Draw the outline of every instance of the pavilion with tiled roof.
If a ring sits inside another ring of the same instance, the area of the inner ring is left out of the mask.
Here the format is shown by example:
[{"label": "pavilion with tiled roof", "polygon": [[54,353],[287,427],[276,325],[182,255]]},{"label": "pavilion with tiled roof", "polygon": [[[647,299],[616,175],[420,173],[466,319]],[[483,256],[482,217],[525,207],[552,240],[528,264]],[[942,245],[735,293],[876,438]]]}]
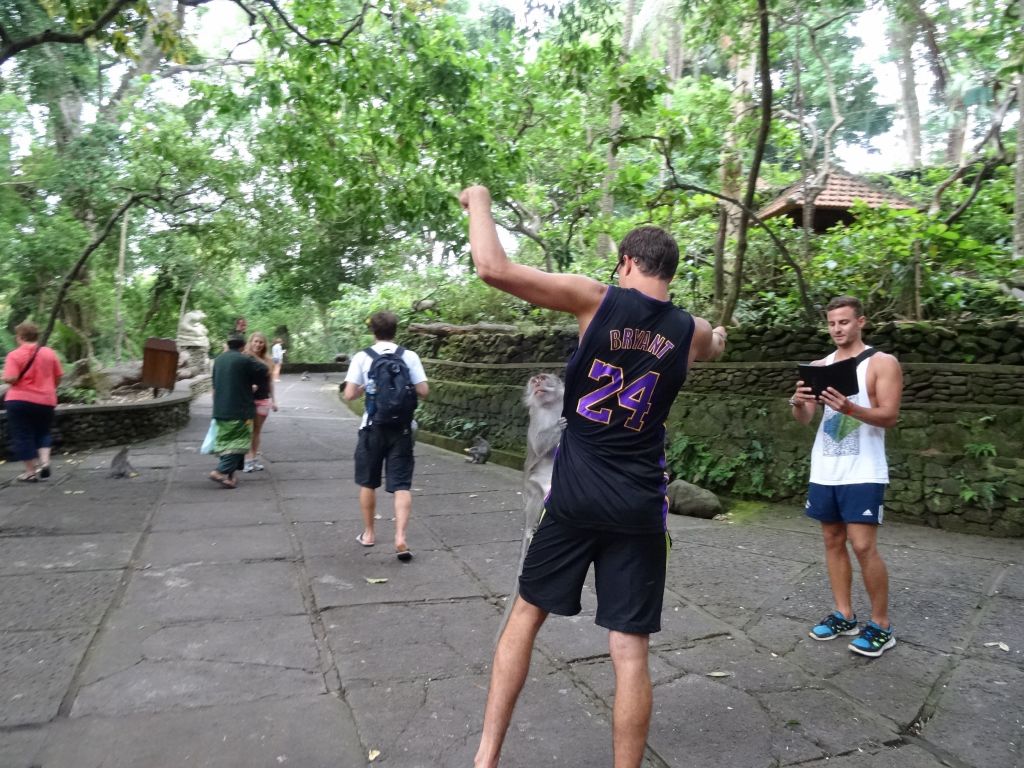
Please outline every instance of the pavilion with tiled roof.
[{"label": "pavilion with tiled roof", "polygon": [[[908,209],[916,207],[909,199],[840,170],[832,169],[825,187],[815,200],[813,229],[817,232],[823,232],[839,223],[851,223],[855,217],[851,212],[854,202],[859,200],[873,208],[886,206],[897,209]],[[784,216],[789,218],[794,226],[803,226],[804,182],[796,182],[785,190],[775,199],[764,206],[756,215],[763,220]]]}]

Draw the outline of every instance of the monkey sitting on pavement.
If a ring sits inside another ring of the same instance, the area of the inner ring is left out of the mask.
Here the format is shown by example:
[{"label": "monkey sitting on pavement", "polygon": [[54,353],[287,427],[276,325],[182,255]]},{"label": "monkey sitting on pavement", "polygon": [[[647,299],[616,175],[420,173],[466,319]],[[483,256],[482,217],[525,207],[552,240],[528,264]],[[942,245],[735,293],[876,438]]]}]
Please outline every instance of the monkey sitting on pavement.
[{"label": "monkey sitting on pavement", "polygon": [[109,477],[114,478],[134,477],[137,474],[128,460],[128,454],[129,450],[128,446],[123,446],[112,459]]},{"label": "monkey sitting on pavement", "polygon": [[566,423],[562,415],[564,384],[556,375],[541,372],[531,377],[525,388],[522,401],[530,413],[527,434],[527,452],[524,467],[524,530],[520,555],[516,570],[516,581],[495,638],[500,638],[509,617],[512,605],[518,593],[518,581],[529,545],[543,512],[544,501],[550,491],[555,451]]},{"label": "monkey sitting on pavement", "polygon": [[469,454],[466,460],[468,463],[481,464],[485,464],[489,458],[491,453],[490,443],[481,436],[477,436],[474,440],[474,445],[463,450]]}]

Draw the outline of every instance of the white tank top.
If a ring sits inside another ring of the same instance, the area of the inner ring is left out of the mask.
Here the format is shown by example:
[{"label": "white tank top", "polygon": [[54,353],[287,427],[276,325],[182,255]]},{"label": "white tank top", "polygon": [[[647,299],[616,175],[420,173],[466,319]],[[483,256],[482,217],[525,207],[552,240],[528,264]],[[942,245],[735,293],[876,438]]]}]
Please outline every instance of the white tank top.
[{"label": "white tank top", "polygon": [[[850,416],[840,413],[825,405],[812,450],[810,482],[823,485],[842,485],[862,483],[878,483],[887,484],[889,480],[884,441],[886,432],[883,428],[869,425]],[[851,402],[864,407],[872,407],[868,396],[867,373],[872,357],[861,361],[856,370],[859,392],[849,398]],[[836,352],[824,359],[826,364],[833,363]]]}]

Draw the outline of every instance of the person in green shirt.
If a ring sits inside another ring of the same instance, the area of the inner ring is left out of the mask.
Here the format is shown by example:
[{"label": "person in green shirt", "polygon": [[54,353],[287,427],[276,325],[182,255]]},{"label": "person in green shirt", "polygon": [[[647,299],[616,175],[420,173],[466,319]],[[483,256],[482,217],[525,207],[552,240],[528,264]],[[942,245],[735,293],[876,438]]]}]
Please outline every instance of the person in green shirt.
[{"label": "person in green shirt", "polygon": [[236,488],[235,473],[243,467],[245,454],[251,445],[253,420],[255,415],[254,388],[261,385],[266,386],[269,373],[267,366],[258,360],[242,353],[245,343],[244,335],[232,332],[227,338],[227,350],[215,359],[213,369],[213,418],[216,423],[215,451],[220,456],[218,467],[209,474],[210,479],[226,488]]}]

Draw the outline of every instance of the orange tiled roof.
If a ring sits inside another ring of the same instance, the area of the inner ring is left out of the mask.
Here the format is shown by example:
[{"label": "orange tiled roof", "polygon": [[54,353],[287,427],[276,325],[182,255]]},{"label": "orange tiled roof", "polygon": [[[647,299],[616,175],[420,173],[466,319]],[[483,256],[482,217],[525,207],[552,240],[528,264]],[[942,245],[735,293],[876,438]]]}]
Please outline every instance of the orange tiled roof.
[{"label": "orange tiled roof", "polygon": [[[844,210],[852,207],[855,200],[860,200],[872,207],[887,206],[898,209],[915,208],[914,204],[906,198],[839,170],[831,170],[824,190],[815,199],[815,207],[825,209],[839,209]],[[759,218],[765,219],[784,214],[802,207],[804,202],[803,183],[797,182],[784,190],[781,195],[763,207],[758,213]]]}]

